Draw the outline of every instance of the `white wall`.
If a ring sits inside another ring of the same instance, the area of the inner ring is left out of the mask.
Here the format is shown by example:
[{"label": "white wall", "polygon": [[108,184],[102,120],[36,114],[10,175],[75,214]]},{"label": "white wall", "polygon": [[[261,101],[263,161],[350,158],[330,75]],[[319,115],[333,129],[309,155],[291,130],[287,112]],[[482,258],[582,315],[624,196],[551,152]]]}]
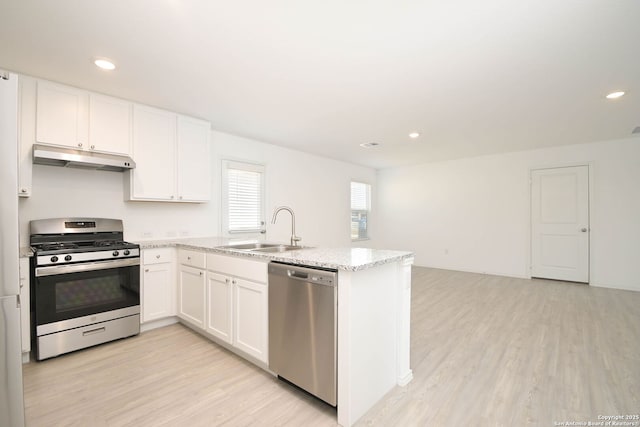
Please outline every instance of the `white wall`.
[{"label": "white wall", "polygon": [[[416,265],[529,278],[530,250],[530,196],[529,177],[530,169],[590,163],[591,179],[591,285],[640,290],[640,137],[627,139],[478,157],[380,171],[378,175],[378,222],[385,225],[376,242],[377,247],[399,248],[416,251]],[[412,229],[408,224],[417,224]]]},{"label": "white wall", "polygon": [[[214,156],[214,165],[213,174],[215,182],[214,200],[220,200],[221,161],[225,159],[234,160],[243,160],[266,165],[266,199],[267,241],[288,242],[291,235],[290,215],[286,212],[279,213],[275,226],[270,223],[275,207],[283,205],[289,206],[294,210],[296,217],[296,234],[303,239],[301,244],[315,246],[340,247],[351,246],[350,233],[350,183],[352,179],[375,184],[376,178],[375,170],[299,152],[219,132],[213,132],[212,137]],[[219,222],[219,211],[217,217]]]},{"label": "white wall", "polygon": [[220,235],[220,197],[221,159],[234,159],[266,164],[267,240],[287,243],[290,236],[290,220],[286,211],[280,214],[276,225],[270,224],[273,207],[280,205],[292,206],[296,214],[296,233],[303,238],[302,245],[333,246],[350,246],[349,195],[351,178],[375,183],[375,170],[361,167],[218,132],[212,132],[212,202],[204,204],[187,204],[152,202],[125,202],[123,194],[124,182],[123,173],[75,169],[38,165],[33,166],[33,196],[19,201],[21,245],[28,244],[28,224],[31,219],[76,216],[122,218],[125,226],[125,238],[129,240],[143,240],[190,236],[209,236]]}]

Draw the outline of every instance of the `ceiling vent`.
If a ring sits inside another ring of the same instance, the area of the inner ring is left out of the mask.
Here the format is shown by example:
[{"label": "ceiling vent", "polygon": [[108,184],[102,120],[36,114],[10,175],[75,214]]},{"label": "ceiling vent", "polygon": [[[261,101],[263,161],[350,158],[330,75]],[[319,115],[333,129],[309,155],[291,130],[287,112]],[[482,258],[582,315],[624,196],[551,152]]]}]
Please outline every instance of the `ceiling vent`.
[{"label": "ceiling vent", "polygon": [[375,148],[379,146],[380,146],[380,144],[376,142],[370,142],[366,143],[363,143],[359,144],[361,147],[366,148]]}]

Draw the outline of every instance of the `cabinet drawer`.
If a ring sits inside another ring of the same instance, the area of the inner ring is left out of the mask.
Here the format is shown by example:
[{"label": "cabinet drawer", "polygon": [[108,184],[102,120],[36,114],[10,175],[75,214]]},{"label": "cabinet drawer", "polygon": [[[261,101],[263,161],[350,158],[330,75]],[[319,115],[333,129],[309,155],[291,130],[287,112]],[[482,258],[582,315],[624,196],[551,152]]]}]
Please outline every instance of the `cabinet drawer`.
[{"label": "cabinet drawer", "polygon": [[158,248],[156,249],[146,249],[142,251],[142,261],[143,265],[148,265],[164,263],[172,262],[173,258],[173,248]]},{"label": "cabinet drawer", "polygon": [[180,264],[186,265],[198,268],[205,268],[205,253],[188,250],[181,249],[178,253],[178,260]]},{"label": "cabinet drawer", "polygon": [[208,270],[220,272],[224,274],[247,279],[257,282],[267,283],[267,269],[268,261],[254,260],[233,256],[227,256],[209,253],[207,256],[207,265]]}]

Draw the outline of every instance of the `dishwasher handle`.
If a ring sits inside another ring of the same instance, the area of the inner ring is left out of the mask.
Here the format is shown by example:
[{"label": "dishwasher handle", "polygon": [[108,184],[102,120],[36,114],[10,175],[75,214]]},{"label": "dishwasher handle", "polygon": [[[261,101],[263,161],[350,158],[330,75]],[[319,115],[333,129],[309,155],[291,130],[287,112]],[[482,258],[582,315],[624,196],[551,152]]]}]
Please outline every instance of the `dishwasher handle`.
[{"label": "dishwasher handle", "polygon": [[309,274],[306,272],[295,270],[287,269],[287,275],[292,278],[304,280],[309,280]]}]

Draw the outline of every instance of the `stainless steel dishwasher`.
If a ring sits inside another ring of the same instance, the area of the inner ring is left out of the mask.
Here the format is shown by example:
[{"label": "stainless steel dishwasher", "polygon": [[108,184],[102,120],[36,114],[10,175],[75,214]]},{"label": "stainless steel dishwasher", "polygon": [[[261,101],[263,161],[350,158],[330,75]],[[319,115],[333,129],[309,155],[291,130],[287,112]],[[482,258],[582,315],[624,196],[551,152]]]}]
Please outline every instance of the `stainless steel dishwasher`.
[{"label": "stainless steel dishwasher", "polygon": [[269,268],[269,368],[281,378],[305,390],[333,406],[337,404],[337,342],[336,338],[337,326],[337,271],[271,262]]}]

